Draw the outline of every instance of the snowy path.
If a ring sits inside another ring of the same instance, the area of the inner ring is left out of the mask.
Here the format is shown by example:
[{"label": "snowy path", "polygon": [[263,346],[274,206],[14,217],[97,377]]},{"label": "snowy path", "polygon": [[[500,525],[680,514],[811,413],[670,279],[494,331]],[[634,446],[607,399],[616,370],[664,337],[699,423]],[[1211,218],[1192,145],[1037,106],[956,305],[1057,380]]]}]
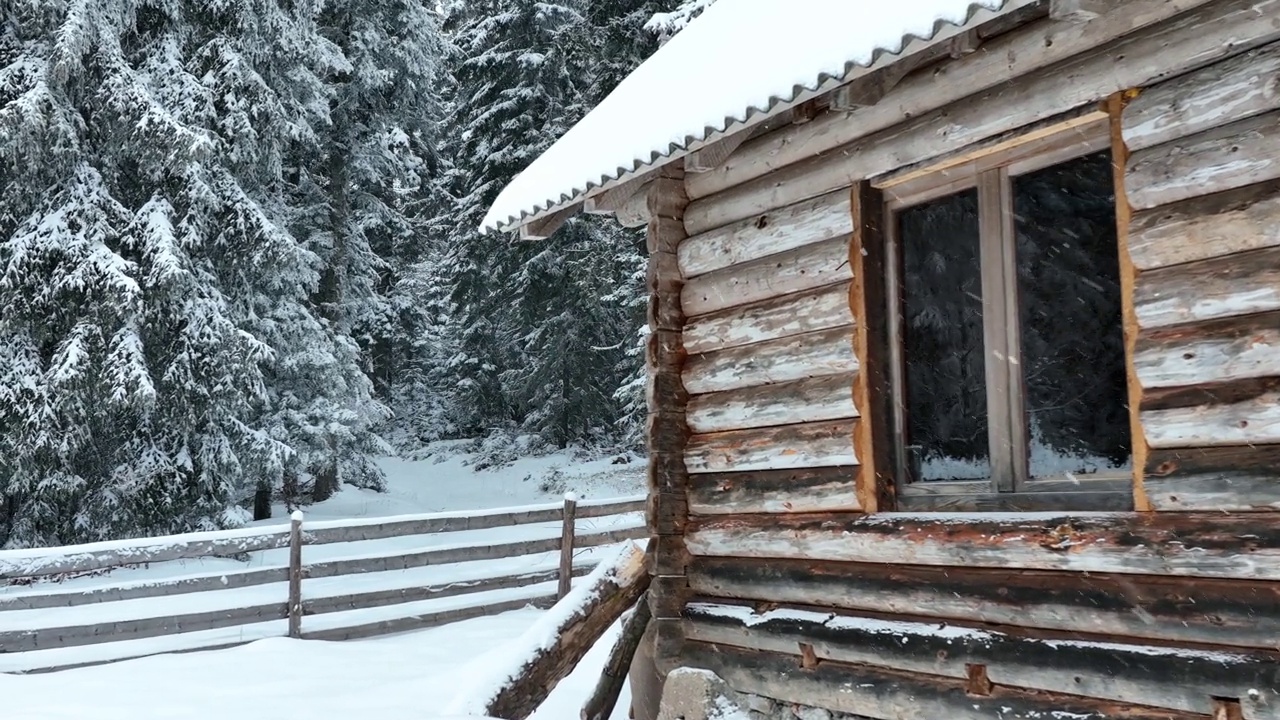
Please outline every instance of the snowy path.
[{"label": "snowy path", "polygon": [[[525,609],[422,631],[370,640],[335,643],[274,638],[231,649],[159,656],[41,675],[0,675],[0,696],[5,720],[323,720],[330,718],[376,718],[380,720],[421,720],[451,702],[467,678],[513,652],[521,636],[542,611]],[[577,717],[579,704],[594,684],[618,629],[612,628],[569,678],[559,685],[532,720],[560,720]],[[614,715],[615,720],[626,718],[628,698],[624,695]]]}]

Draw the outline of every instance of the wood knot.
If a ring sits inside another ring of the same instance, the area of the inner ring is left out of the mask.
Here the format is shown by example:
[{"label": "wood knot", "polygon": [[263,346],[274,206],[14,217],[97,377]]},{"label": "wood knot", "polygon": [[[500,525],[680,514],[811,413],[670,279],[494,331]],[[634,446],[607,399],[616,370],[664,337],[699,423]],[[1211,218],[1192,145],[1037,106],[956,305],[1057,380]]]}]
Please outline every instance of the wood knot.
[{"label": "wood knot", "polygon": [[1046,532],[1046,536],[1041,539],[1039,544],[1046,549],[1064,551],[1068,550],[1078,542],[1080,535],[1070,524],[1063,524]]},{"label": "wood knot", "polygon": [[1166,475],[1174,472],[1177,468],[1177,464],[1172,461],[1166,461],[1161,463],[1153,470],[1153,474],[1158,475]]}]

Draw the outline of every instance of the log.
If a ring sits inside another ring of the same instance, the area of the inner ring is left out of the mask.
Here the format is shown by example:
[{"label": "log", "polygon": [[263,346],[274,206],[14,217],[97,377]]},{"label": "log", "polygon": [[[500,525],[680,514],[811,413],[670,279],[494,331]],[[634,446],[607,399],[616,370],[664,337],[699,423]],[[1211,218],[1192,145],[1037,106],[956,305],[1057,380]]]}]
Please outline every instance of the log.
[{"label": "log", "polygon": [[848,263],[848,237],[839,237],[698,276],[685,283],[681,295],[682,310],[690,317],[799,292],[850,279],[852,275]]},{"label": "log", "polygon": [[[1166,79],[1280,38],[1280,30],[1259,19],[1280,13],[1280,0],[1225,0],[1102,46],[1091,32],[1086,53],[1009,83],[1005,56],[988,49],[969,58],[991,58],[1000,68],[990,80],[994,88],[921,116],[898,127],[890,127],[905,115],[898,111],[885,130],[862,138],[857,112],[839,122],[857,130],[860,138],[817,156],[819,146],[800,144],[805,160],[793,164],[771,161],[774,171],[728,190],[692,201],[684,214],[686,228],[692,236],[779,207],[784,207],[901,168],[907,167],[1100,101],[1115,93]],[[1032,33],[1040,46],[1028,52],[1042,52],[1046,46],[1059,47],[1061,38]],[[931,92],[944,92],[946,84],[930,79]],[[880,106],[893,113],[897,105],[888,96]],[[705,173],[694,178],[718,177],[720,173]],[[952,81],[972,87],[969,83],[952,75]]]},{"label": "log", "polygon": [[1157,450],[1150,455],[1146,472],[1148,489],[1153,509],[1173,511],[1219,511],[1223,512],[1280,511],[1280,446],[1253,446]]},{"label": "log", "polygon": [[[981,51],[907,76],[878,103],[851,113],[829,112],[807,124],[764,135],[743,145],[719,171],[689,177],[688,190],[691,199],[705,198],[809,158],[829,153],[858,139],[896,125],[904,118],[918,117],[984,91],[1001,86],[1036,71],[1096,49],[1116,39],[1208,4],[1208,0],[1131,0],[1118,7],[1105,23],[1080,24],[1066,21],[1042,21],[995,38],[988,38]],[[1141,81],[1128,83],[1128,87],[1143,85]],[[1099,99],[1112,91],[1099,91]]]},{"label": "log", "polygon": [[701,473],[690,476],[689,507],[691,512],[700,515],[721,515],[839,511],[857,511],[861,509],[855,482],[858,465],[747,472]]},{"label": "log", "polygon": [[1135,214],[1129,232],[1129,246],[1134,265],[1144,271],[1254,250],[1280,247],[1280,181],[1271,181],[1164,206]]},{"label": "log", "polygon": [[991,720],[995,718],[1035,718],[1068,717],[1074,720],[1208,720],[1206,715],[1106,701],[1072,695],[1060,695],[996,686],[985,696],[970,694],[967,680],[825,661],[812,668],[802,668],[800,655],[766,653],[691,641],[682,656],[687,666],[714,671],[734,690],[772,698],[783,702],[871,718],[946,718],[950,720]]},{"label": "log", "polygon": [[843,190],[832,193],[768,213],[749,218],[690,238],[681,245],[679,251],[681,271],[685,279],[843,235],[848,235],[853,230],[849,212],[849,194]]},{"label": "log", "polygon": [[835,421],[694,435],[690,439],[685,452],[685,462],[689,473],[760,470],[774,470],[856,464],[852,439],[855,420]]},{"label": "log", "polygon": [[1160,84],[1143,92],[1126,106],[1122,118],[1123,136],[1128,149],[1136,151],[1166,143],[1280,108],[1280,44],[1273,43],[1263,47]]},{"label": "log", "polygon": [[972,567],[1018,567],[1031,569],[1272,580],[1280,579],[1280,517],[1273,514],[1242,514],[1238,515],[1165,513],[1108,514],[1030,513],[1002,515],[956,513],[945,515],[864,516],[827,514],[716,518],[692,517],[686,536],[686,545],[693,556],[721,556]]},{"label": "log", "polygon": [[1268,248],[1164,268],[1143,273],[1138,280],[1134,298],[1135,310],[1140,327],[1144,329],[1158,328],[1184,323],[1201,322],[1221,318],[1280,310],[1280,248]]},{"label": "log", "polygon": [[1142,422],[1148,443],[1153,448],[1210,447],[1280,443],[1280,391],[1271,391],[1246,401],[1232,403],[1142,411]]},{"label": "log", "polygon": [[850,392],[856,372],[745,388],[696,396],[689,402],[687,418],[689,429],[694,433],[707,433],[858,417]]},{"label": "log", "polygon": [[1201,644],[1274,649],[1273,639],[1280,631],[1280,590],[1272,583],[1198,578],[1193,584],[1182,578],[1154,575],[1064,572],[1027,569],[1023,567],[919,566],[897,564],[833,562],[810,559],[783,560],[698,557],[689,565],[690,590],[698,596],[753,602],[788,603],[882,614],[907,615],[938,625],[948,621],[1141,639],[1153,643]]},{"label": "log", "polygon": [[635,655],[651,618],[651,614],[646,590],[623,621],[621,633],[612,648],[595,689],[584,704],[580,716],[582,720],[608,720],[613,712]]},{"label": "log", "polygon": [[1280,111],[1273,111],[1133,153],[1129,159],[1126,171],[1127,194],[1133,209],[1141,210],[1280,178]]},{"label": "log", "polygon": [[476,696],[466,697],[446,714],[472,713],[507,720],[524,720],[534,712],[560,680],[567,676],[598,639],[628,608],[632,607],[648,586],[649,576],[645,553],[636,545],[628,544],[613,560],[603,563],[578,587],[526,632],[519,645],[530,649],[508,659],[511,672],[500,666],[494,676],[504,680],[498,687],[488,688]]},{"label": "log", "polygon": [[[783,607],[758,614],[743,606],[696,602],[686,609],[688,639],[699,642],[745,648],[776,654],[793,654],[802,643],[812,648],[814,659],[965,679],[974,665],[984,666],[987,679],[996,685],[1088,697],[1116,702],[1172,709],[1189,713],[1208,712],[1212,697],[1236,697],[1244,700],[1250,718],[1280,718],[1280,662],[1273,653],[1206,651],[1155,647],[1126,640],[1105,643],[1086,640],[1048,640],[953,625],[873,618]],[[1270,698],[1257,691],[1271,687]]]},{"label": "log", "polygon": [[847,326],[852,320],[848,304],[849,283],[846,281],[799,293],[774,298],[691,319],[685,327],[683,336],[686,350],[692,355],[754,343],[775,340],[807,332]]},{"label": "log", "polygon": [[693,395],[858,371],[853,352],[850,325],[713,352],[691,356],[685,365],[683,375],[684,388]]},{"label": "log", "polygon": [[1184,325],[1140,333],[1134,360],[1136,372],[1143,388],[1162,388],[1237,380],[1280,376],[1280,311],[1217,320],[1195,325]]}]

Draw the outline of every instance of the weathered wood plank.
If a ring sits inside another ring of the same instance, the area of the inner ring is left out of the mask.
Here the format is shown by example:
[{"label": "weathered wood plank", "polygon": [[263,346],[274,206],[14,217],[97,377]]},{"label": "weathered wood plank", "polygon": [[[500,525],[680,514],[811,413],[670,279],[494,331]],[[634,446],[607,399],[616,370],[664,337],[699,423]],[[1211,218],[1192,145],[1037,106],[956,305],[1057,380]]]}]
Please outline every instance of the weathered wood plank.
[{"label": "weathered wood plank", "polygon": [[1110,702],[1072,695],[1052,695],[999,686],[992,688],[989,694],[979,696],[967,692],[968,681],[928,675],[826,661],[810,669],[802,668],[798,647],[793,655],[754,652],[725,646],[690,641],[681,657],[688,666],[710,670],[720,676],[731,688],[787,702],[871,718],[946,718],[950,720],[991,720],[995,718],[1036,718],[1069,717],[1075,720],[1205,720],[1210,716]]},{"label": "weathered wood plank", "polygon": [[851,340],[852,327],[843,326],[715,352],[692,355],[684,365],[683,380],[685,388],[692,394],[700,394],[858,371]]},{"label": "weathered wood plank", "polygon": [[690,438],[685,454],[686,465],[690,474],[734,471],[775,470],[857,464],[851,439],[855,420],[836,421],[696,435]]},{"label": "weathered wood plank", "polygon": [[851,321],[848,303],[849,282],[845,281],[813,290],[774,298],[691,319],[685,327],[683,335],[686,350],[691,354],[720,350],[763,341],[774,340],[802,333],[847,326]]},{"label": "weathered wood plank", "polygon": [[553,587],[547,594],[534,598],[519,598],[480,605],[377,621],[376,622],[311,631],[303,630],[302,639],[336,641],[351,640],[414,631],[480,617],[484,617],[520,609],[532,605],[536,607],[548,608],[555,603],[555,592]]},{"label": "weathered wood plank", "polygon": [[[909,75],[879,102],[851,113],[830,112],[807,124],[764,135],[743,145],[718,171],[691,177],[687,189],[694,200],[709,196],[818,155],[826,154],[863,137],[898,124],[904,119],[920,116],[1051,65],[1095,49],[1123,35],[1137,31],[1206,4],[1209,0],[1133,0],[1122,4],[1106,23],[1083,25],[1072,22],[1044,21],[987,41],[980,52]],[[1143,85],[1142,81],[1126,83],[1130,86]]]},{"label": "weathered wood plank", "polygon": [[681,273],[687,278],[739,264],[850,233],[852,229],[849,213],[849,195],[845,190],[832,193],[691,237],[680,246],[679,252]]},{"label": "weathered wood plank", "polygon": [[1214,697],[1240,697],[1247,718],[1280,718],[1280,661],[1275,653],[1199,651],[1114,642],[1102,643],[1083,640],[1039,639],[963,627],[782,608],[758,614],[745,607],[715,603],[694,603],[687,608],[686,636],[693,641],[792,655],[801,643],[810,646],[817,662],[833,661],[965,679],[971,665],[984,665],[987,678],[996,685],[1084,696],[1122,703],[1174,709],[1192,713],[1212,713]]},{"label": "weathered wood plank", "polygon": [[[373,523],[362,522],[345,525],[322,523],[308,523],[304,531],[305,545],[363,541],[413,535],[486,529],[536,523],[560,522],[563,517],[563,506],[548,507],[519,511],[463,513],[437,513]],[[584,502],[575,510],[578,518],[590,518],[644,511],[644,499],[637,498],[619,502]]]},{"label": "weathered wood plank", "polygon": [[1196,325],[1183,325],[1142,333],[1137,345],[1134,362],[1138,376],[1144,388],[1159,388],[1274,376],[1280,376],[1280,311],[1218,320]]},{"label": "weathered wood plank", "polygon": [[701,473],[690,476],[689,505],[691,513],[702,515],[718,515],[839,511],[856,511],[860,509],[855,482],[858,466],[838,466],[834,467],[748,472]]},{"label": "weathered wood plank", "polygon": [[1193,583],[1174,577],[1032,570],[1020,567],[936,567],[878,563],[846,563],[825,561],[697,557],[689,566],[689,586],[697,596],[805,605],[936,619],[1090,634],[1094,636],[1125,636],[1158,642],[1204,644],[1274,649],[1273,638],[1280,634],[1280,583],[1198,579]]},{"label": "weathered wood plank", "polygon": [[829,514],[769,516],[762,518],[693,518],[685,537],[689,551],[696,555],[891,563],[971,567],[1018,567],[1033,569],[1274,580],[1280,579],[1280,516],[1261,514],[1104,513],[1100,514],[1034,513],[1004,515],[943,513],[862,516]]},{"label": "weathered wood plank", "polygon": [[1259,249],[1280,247],[1280,181],[1271,181],[1202,197],[1137,213],[1133,217],[1129,235],[1129,246],[1135,266],[1144,271]]},{"label": "weathered wood plank", "polygon": [[1273,43],[1266,46],[1157,85],[1144,91],[1126,107],[1123,119],[1123,137],[1130,150],[1135,151],[1155,146],[1280,108],[1280,44]]},{"label": "weathered wood plank", "polygon": [[206,557],[231,557],[245,553],[287,547],[289,542],[289,527],[237,530],[140,539],[126,548],[115,542],[93,543],[66,547],[31,550],[0,550],[0,579],[81,573],[127,565]]},{"label": "weathered wood plank", "polygon": [[1252,399],[1236,403],[1142,411],[1142,422],[1149,445],[1153,448],[1206,447],[1280,443],[1280,391],[1271,391]]},{"label": "weathered wood plank", "polygon": [[1140,326],[1145,329],[1159,328],[1182,323],[1201,322],[1220,318],[1280,310],[1280,248],[1268,248],[1144,272],[1138,280],[1134,298],[1135,310]]},{"label": "weathered wood plank", "polygon": [[20,630],[0,631],[0,646],[6,653],[81,646],[105,642],[149,638],[181,633],[211,630],[287,618],[287,606],[282,597],[280,602],[237,608],[229,608],[203,612],[121,620],[109,623]]},{"label": "weathered wood plank", "polygon": [[[1280,14],[1280,0],[1224,0],[1157,26],[1127,35],[1115,42],[1100,46],[1095,38],[1088,52],[1049,68],[1010,81],[1006,69],[995,70],[995,88],[912,120],[814,156],[819,147],[802,145],[805,159],[733,188],[691,202],[685,214],[686,229],[693,235],[849,185],[855,182],[927,160],[1104,99],[1114,93],[1156,82],[1279,39],[1280,28],[1262,19]],[[840,122],[861,130],[856,113]],[[969,56],[975,58],[992,56],[989,50]],[[944,88],[934,80],[930,85],[936,93]],[[1058,47],[1057,36],[1047,42],[1042,44]],[[890,97],[880,107],[895,108]],[[720,175],[709,173],[695,177],[702,178]],[[1007,60],[997,53],[1001,66]]]},{"label": "weathered wood plank", "polygon": [[185,593],[239,588],[286,581],[289,568],[281,566],[228,572],[156,582],[136,582],[77,591],[56,585],[37,584],[25,588],[21,593],[0,593],[0,611],[54,608],[145,598],[177,595]]},{"label": "weathered wood plank", "polygon": [[[542,539],[459,547],[444,547],[409,553],[348,558],[307,564],[306,577],[317,578],[385,571],[459,562],[515,557],[537,553],[558,551],[561,539],[557,536]],[[574,540],[578,548],[595,547],[645,537],[647,532],[644,526],[579,534]]]},{"label": "weathered wood plank", "polygon": [[1130,203],[1136,209],[1145,209],[1280,178],[1280,111],[1274,111],[1133,153],[1127,163],[1126,182]]},{"label": "weathered wood plank", "polygon": [[857,417],[850,390],[856,373],[842,374],[739,389],[695,396],[688,405],[687,418],[690,430],[694,433],[707,433]]},{"label": "weathered wood plank", "polygon": [[684,313],[691,317],[807,290],[851,279],[847,253],[847,236],[828,240],[698,276],[685,283],[681,292],[681,303]]},{"label": "weathered wood plank", "polygon": [[1151,388],[1143,391],[1139,408],[1143,411],[1151,411],[1208,406],[1233,405],[1253,401],[1272,393],[1280,392],[1280,377],[1266,377],[1262,378],[1248,378],[1204,383],[1196,385],[1158,388]]},{"label": "weathered wood plank", "polygon": [[1280,511],[1280,446],[1244,446],[1231,447],[1158,450],[1149,456],[1147,472],[1149,492],[1154,509],[1180,511]]},{"label": "weathered wood plank", "polygon": [[[558,580],[559,570],[546,570],[455,582],[359,592],[347,595],[320,597],[303,600],[304,614],[309,616],[349,610],[373,608],[503,589],[518,588]],[[572,577],[579,577],[588,573],[597,562],[593,560],[575,563],[572,570]]]}]

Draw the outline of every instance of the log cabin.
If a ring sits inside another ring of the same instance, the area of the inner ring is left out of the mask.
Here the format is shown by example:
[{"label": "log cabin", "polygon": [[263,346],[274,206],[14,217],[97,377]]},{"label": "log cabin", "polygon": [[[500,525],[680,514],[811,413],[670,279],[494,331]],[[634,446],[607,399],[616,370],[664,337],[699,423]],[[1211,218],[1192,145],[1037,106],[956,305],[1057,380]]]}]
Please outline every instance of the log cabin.
[{"label": "log cabin", "polygon": [[632,672],[635,718],[653,719],[662,677],[679,667],[714,671],[757,718],[1280,720],[1280,0],[897,0],[874,8],[847,0],[720,0],[674,37],[502,192],[483,226],[536,242],[578,212],[611,215],[626,226],[648,228],[648,517],[656,551],[650,595],[652,672]]}]

